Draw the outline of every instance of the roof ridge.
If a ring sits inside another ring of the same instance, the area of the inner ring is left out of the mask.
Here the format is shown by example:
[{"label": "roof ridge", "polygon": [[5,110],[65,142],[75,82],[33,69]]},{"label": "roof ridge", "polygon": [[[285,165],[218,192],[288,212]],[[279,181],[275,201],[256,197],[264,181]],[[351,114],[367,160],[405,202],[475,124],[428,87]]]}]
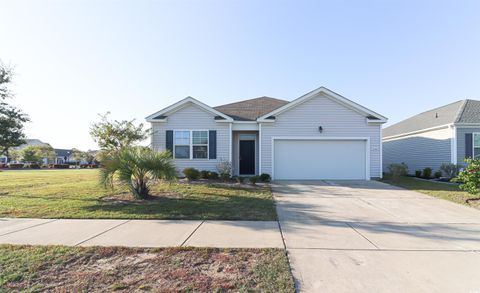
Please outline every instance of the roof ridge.
[{"label": "roof ridge", "polygon": [[459,109],[457,113],[453,122],[456,123],[459,121],[464,112],[466,108],[466,105],[469,100],[470,99],[464,99],[462,105]]},{"label": "roof ridge", "polygon": [[253,98],[245,100],[241,100],[236,102],[233,102],[226,104],[219,105],[214,107],[214,108],[219,107],[227,106],[235,104],[247,102],[255,100],[264,98],[271,99],[283,102],[285,102],[289,103],[290,101],[280,99],[266,96],[261,96],[259,97]]},{"label": "roof ridge", "polygon": [[459,102],[463,102],[466,100],[458,100],[454,102],[452,102],[450,103],[445,105],[433,108],[432,109],[421,112],[410,117],[411,118],[415,116],[417,116],[425,113],[434,111],[439,109],[442,108],[452,105]]}]

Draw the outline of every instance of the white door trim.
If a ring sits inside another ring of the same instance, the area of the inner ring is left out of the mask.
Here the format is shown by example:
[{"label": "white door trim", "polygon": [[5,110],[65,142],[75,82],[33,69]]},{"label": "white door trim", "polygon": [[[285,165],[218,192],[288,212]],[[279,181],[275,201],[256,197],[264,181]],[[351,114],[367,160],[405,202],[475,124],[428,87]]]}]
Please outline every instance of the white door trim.
[{"label": "white door trim", "polygon": [[337,140],[342,140],[349,141],[354,140],[354,141],[358,140],[366,142],[366,157],[365,155],[366,160],[365,164],[366,168],[365,172],[366,180],[370,180],[370,137],[321,137],[299,136],[298,137],[292,136],[272,136],[271,141],[271,149],[272,175],[271,173],[272,180],[275,180],[274,167],[275,162],[274,157],[275,151],[274,153],[275,140],[329,140],[333,141]]}]

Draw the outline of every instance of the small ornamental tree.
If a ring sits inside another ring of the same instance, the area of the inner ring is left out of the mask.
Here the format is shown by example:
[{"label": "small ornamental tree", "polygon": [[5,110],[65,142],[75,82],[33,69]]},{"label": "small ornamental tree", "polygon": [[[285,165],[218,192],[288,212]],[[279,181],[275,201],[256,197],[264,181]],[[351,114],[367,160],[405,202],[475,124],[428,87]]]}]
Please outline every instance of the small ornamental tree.
[{"label": "small ornamental tree", "polygon": [[475,195],[479,193],[480,181],[480,160],[476,159],[466,159],[465,161],[468,165],[463,171],[459,172],[458,176],[452,180],[461,183],[460,189],[466,191],[471,194]]},{"label": "small ornamental tree", "polygon": [[104,115],[100,115],[101,119],[100,121],[92,124],[90,130],[90,134],[94,141],[98,144],[100,148],[108,153],[114,151],[119,151],[125,148],[133,147],[148,138],[149,130],[144,130],[144,125],[141,123],[136,125],[134,120],[113,121],[108,118],[109,112]]}]

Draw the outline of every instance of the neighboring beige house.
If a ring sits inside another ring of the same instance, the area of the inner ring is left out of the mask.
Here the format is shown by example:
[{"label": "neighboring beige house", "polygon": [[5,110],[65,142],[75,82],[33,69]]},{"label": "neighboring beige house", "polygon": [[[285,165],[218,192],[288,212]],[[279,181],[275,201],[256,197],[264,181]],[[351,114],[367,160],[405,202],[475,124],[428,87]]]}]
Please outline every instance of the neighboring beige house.
[{"label": "neighboring beige house", "polygon": [[382,177],[382,161],[381,128],[387,118],[348,99],[324,87],[320,87],[290,102],[268,97],[262,97],[214,107],[209,106],[191,97],[186,98],[147,117],[152,126],[152,146],[155,150],[162,151],[168,150],[172,152],[177,169],[180,173],[185,167],[194,167],[200,170],[216,171],[218,164],[223,161],[231,161],[233,168],[233,175],[252,175],[264,173],[270,174],[275,180],[302,179],[366,179]]}]

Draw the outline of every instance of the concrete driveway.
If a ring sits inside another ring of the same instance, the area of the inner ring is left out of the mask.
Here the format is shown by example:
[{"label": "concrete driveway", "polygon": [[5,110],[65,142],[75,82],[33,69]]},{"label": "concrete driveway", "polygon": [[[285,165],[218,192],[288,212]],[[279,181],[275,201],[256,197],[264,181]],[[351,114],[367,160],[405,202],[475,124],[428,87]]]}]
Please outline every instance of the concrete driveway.
[{"label": "concrete driveway", "polygon": [[273,187],[281,227],[298,290],[306,292],[480,292],[480,211],[439,199],[374,181],[320,181],[316,182],[276,182]]}]

